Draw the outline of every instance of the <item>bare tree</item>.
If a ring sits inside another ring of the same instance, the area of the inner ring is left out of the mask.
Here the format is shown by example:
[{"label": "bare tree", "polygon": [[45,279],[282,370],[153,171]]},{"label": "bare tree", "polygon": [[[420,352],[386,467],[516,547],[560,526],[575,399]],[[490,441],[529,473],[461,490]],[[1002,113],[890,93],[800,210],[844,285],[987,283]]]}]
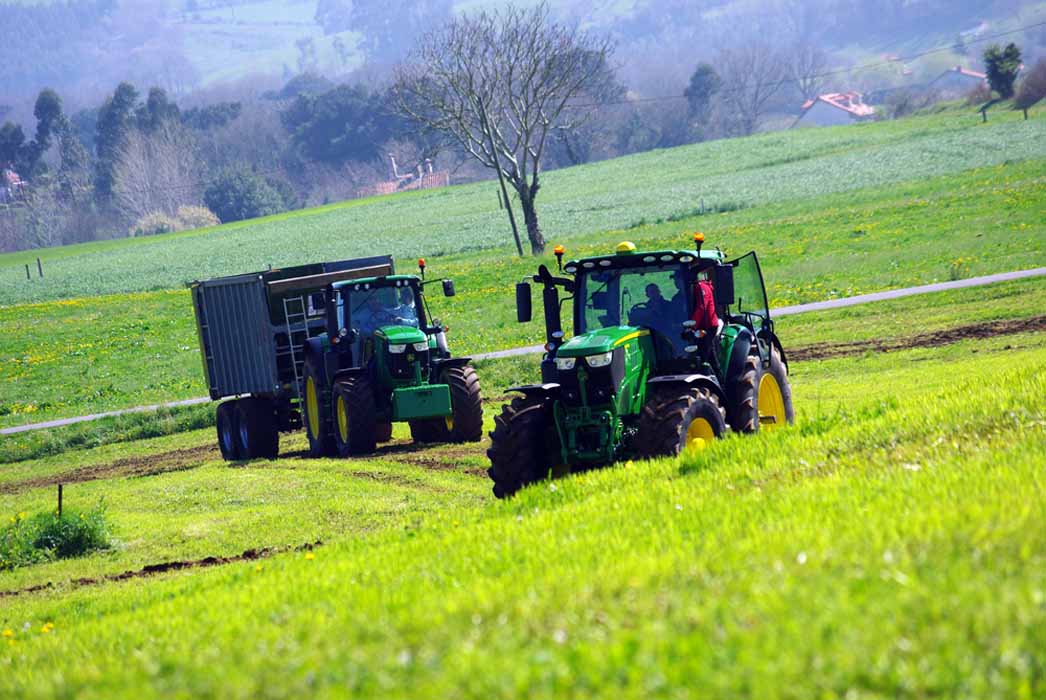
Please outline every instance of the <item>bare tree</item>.
[{"label": "bare tree", "polygon": [[798,42],[789,49],[786,55],[785,66],[786,75],[804,100],[811,100],[821,94],[826,83],[825,73],[829,65],[827,54],[819,48],[805,42]]},{"label": "bare tree", "polygon": [[597,94],[608,73],[605,69],[612,47],[610,41],[552,21],[546,3],[525,10],[511,6],[495,11],[459,16],[423,39],[411,55],[409,63],[397,69],[395,92],[399,111],[428,128],[445,134],[486,167],[498,171],[518,194],[533,255],[544,251],[545,243],[534,203],[540,187],[539,172],[551,132],[572,130],[592,112],[582,107],[585,95]]},{"label": "bare tree", "polygon": [[779,53],[764,43],[756,42],[738,48],[720,50],[714,63],[723,81],[721,97],[727,109],[727,115],[732,121],[737,132],[743,135],[754,133],[771,99],[778,93],[785,83],[784,65]]},{"label": "bare tree", "polygon": [[200,202],[200,173],[191,138],[182,126],[165,120],[157,130],[148,135],[135,130],[131,131],[118,153],[114,176],[114,194],[116,207],[127,220],[134,221],[148,214],[161,212],[172,216],[179,206],[196,204]]}]

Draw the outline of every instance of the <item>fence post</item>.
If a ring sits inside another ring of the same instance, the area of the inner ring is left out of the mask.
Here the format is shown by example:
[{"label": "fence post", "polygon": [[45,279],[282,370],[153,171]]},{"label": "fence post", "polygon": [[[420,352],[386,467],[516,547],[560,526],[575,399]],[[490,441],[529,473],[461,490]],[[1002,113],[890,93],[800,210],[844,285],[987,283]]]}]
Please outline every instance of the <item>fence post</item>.
[{"label": "fence post", "polygon": [[58,485],[58,507],[57,511],[58,513],[58,517],[61,518],[63,506],[63,486],[60,482]]},{"label": "fence post", "polygon": [[29,264],[25,264],[25,266],[26,276],[27,280],[31,280],[31,276],[30,271]]},{"label": "fence post", "polygon": [[38,256],[36,260],[37,261],[38,273],[41,278],[43,277],[42,267],[42,263],[40,258]]}]

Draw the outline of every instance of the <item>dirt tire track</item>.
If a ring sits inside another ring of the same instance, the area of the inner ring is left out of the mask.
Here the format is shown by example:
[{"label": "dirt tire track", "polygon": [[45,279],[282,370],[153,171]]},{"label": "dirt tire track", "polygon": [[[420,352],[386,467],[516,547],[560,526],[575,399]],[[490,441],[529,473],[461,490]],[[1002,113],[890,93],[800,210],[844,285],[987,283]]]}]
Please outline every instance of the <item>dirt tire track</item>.
[{"label": "dirt tire track", "polygon": [[120,458],[110,463],[83,466],[70,471],[0,484],[0,494],[17,494],[35,488],[54,486],[58,484],[70,484],[119,477],[141,478],[165,473],[192,469],[218,457],[217,447],[213,445],[203,445],[190,448],[184,448],[149,455]]},{"label": "dirt tire track", "polygon": [[[97,577],[72,579],[68,583],[74,587],[79,587],[117,581],[149,577],[173,571],[189,569],[206,568],[244,561],[251,561],[270,557],[284,552],[310,551],[323,545],[322,539],[315,542],[294,546],[252,548],[234,556],[210,556],[194,560],[179,560],[147,565],[140,569]],[[0,591],[0,598],[13,597],[51,589],[57,587],[53,581],[20,589]]]},{"label": "dirt tire track", "polygon": [[887,352],[944,345],[971,339],[981,340],[999,336],[1046,331],[1046,315],[1022,319],[990,321],[929,332],[923,335],[887,340],[875,340],[796,347],[786,351],[788,361],[805,361],[835,358],[862,354],[869,351]]}]

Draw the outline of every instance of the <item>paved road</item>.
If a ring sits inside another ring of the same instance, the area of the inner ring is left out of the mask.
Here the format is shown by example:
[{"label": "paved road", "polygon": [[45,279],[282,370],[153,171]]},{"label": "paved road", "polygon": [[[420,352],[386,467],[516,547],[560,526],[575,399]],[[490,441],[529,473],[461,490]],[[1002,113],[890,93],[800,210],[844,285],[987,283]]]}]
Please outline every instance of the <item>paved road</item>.
[{"label": "paved road", "polygon": [[[1046,275],[1046,266],[1033,269],[996,274],[953,281],[885,291],[832,300],[777,308],[772,311],[775,317],[835,309],[922,294],[980,286],[1001,282]],[[202,397],[155,405],[132,408],[0,429],[0,436],[34,430],[65,426],[112,416],[153,411],[163,407],[189,406],[208,402],[210,398]],[[473,359],[495,359],[529,355],[543,352],[543,345],[530,346],[473,355]]]}]

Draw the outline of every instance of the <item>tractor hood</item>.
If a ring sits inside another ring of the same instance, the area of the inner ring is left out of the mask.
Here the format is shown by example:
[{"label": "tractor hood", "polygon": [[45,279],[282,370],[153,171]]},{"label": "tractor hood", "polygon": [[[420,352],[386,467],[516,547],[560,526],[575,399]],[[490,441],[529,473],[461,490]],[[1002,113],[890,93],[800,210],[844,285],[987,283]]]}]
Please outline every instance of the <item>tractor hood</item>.
[{"label": "tractor hood", "polygon": [[597,330],[574,337],[561,346],[555,355],[559,357],[581,357],[608,352],[638,337],[649,334],[648,330],[630,326],[616,326]]},{"label": "tractor hood", "polygon": [[427,341],[427,337],[424,332],[416,328],[409,326],[394,326],[390,325],[381,327],[375,331],[375,336],[384,340],[393,345],[410,344]]}]

